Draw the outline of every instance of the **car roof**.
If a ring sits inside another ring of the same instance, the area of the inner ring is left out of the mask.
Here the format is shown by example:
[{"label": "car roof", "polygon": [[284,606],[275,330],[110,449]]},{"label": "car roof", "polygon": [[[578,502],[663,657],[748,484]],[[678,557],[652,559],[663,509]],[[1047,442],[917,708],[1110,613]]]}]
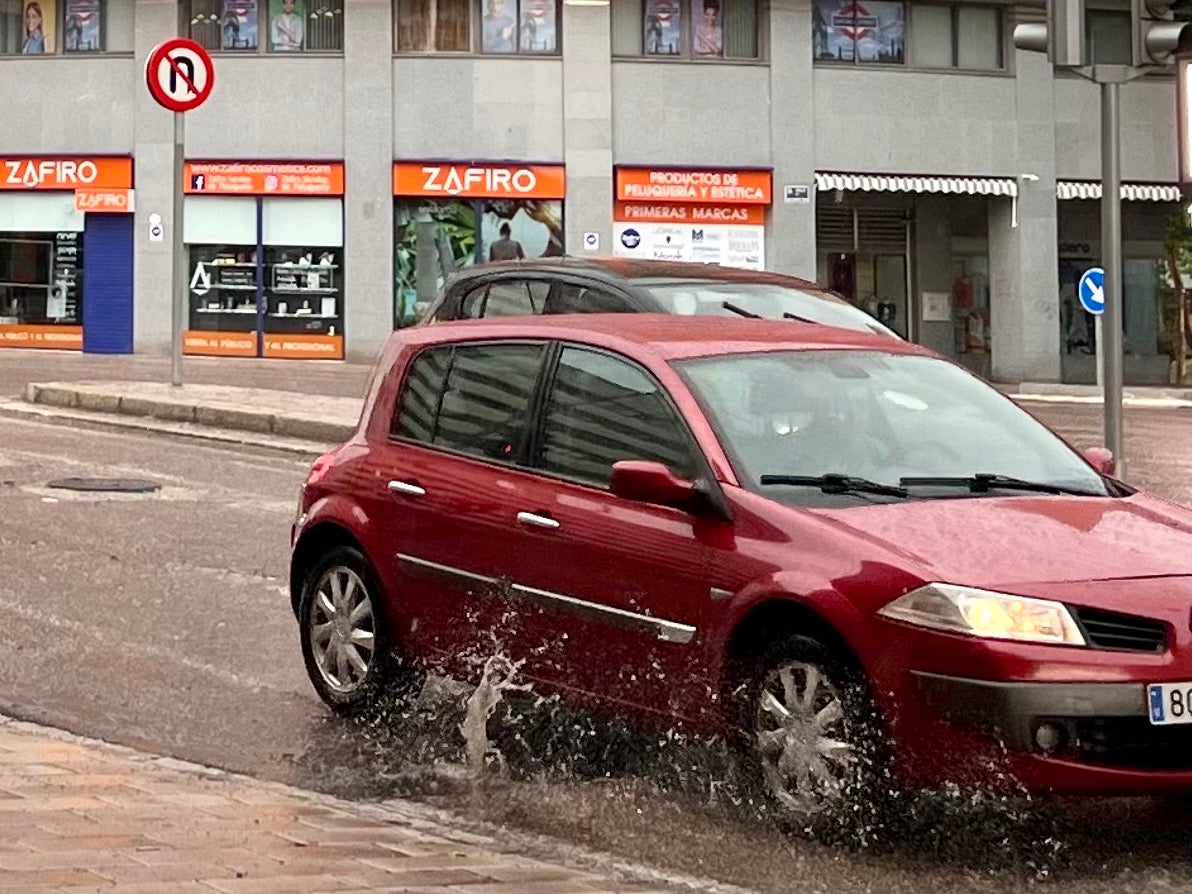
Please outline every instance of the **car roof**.
[{"label": "car roof", "polygon": [[800,351],[837,349],[870,350],[893,354],[937,355],[924,348],[886,335],[793,320],[750,319],[719,316],[693,316],[653,313],[617,313],[526,316],[444,322],[398,330],[394,336],[424,343],[526,338],[571,341],[621,350],[631,354],[649,353],[666,360],[785,350]]},{"label": "car roof", "polygon": [[491,262],[467,266],[456,272],[453,276],[463,279],[499,271],[517,271],[547,273],[588,273],[630,280],[699,280],[713,282],[734,282],[763,283],[810,290],[833,300],[844,301],[816,283],[790,275],[693,262],[634,259],[611,256],[588,256],[580,257],[567,255],[557,257]]}]

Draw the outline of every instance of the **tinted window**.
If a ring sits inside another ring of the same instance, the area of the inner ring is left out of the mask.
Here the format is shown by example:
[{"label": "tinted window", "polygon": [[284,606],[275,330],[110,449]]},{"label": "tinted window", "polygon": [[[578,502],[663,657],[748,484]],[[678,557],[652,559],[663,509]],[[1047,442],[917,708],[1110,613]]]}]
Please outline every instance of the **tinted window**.
[{"label": "tinted window", "polygon": [[602,486],[607,485],[613,463],[623,460],[650,460],[665,463],[677,474],[687,478],[693,475],[692,455],[683,425],[656,385],[641,369],[623,360],[583,349],[564,348],[545,413],[543,437],[537,464],[545,470]]},{"label": "tinted window", "polygon": [[485,297],[488,290],[487,283],[474,288],[465,295],[461,301],[458,318],[469,319],[478,318],[483,315]]},{"label": "tinted window", "polygon": [[546,283],[533,283],[521,280],[499,280],[490,285],[482,316],[487,317],[495,317],[533,315],[543,312],[546,292],[550,291]]},{"label": "tinted window", "polygon": [[554,312],[562,314],[581,313],[622,313],[634,311],[626,299],[606,291],[588,287],[579,283],[564,282],[559,285],[554,303]]},{"label": "tinted window", "polygon": [[517,456],[524,441],[529,404],[540,369],[544,350],[543,345],[460,345],[449,356],[447,350],[437,349],[426,352],[415,361],[406,379],[394,428],[396,435],[483,457],[511,461]]}]

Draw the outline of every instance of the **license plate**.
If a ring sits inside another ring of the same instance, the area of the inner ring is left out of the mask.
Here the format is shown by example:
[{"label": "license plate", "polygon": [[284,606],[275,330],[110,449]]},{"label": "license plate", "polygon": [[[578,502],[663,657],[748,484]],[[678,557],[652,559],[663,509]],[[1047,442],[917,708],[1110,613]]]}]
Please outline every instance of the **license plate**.
[{"label": "license plate", "polygon": [[1151,684],[1147,685],[1147,702],[1150,721],[1152,725],[1171,725],[1192,724],[1192,682],[1178,682],[1176,683]]}]

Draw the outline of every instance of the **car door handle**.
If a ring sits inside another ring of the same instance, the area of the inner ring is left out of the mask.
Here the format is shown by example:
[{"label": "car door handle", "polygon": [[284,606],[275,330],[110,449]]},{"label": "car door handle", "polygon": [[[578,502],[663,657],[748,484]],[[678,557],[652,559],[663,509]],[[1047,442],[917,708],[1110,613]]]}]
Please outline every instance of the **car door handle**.
[{"label": "car door handle", "polygon": [[517,518],[518,522],[525,525],[551,529],[556,529],[560,527],[560,522],[548,516],[523,511],[517,514]]},{"label": "car door handle", "polygon": [[426,494],[426,490],[419,485],[399,480],[393,480],[388,483],[388,489],[390,492],[413,496],[422,496]]}]

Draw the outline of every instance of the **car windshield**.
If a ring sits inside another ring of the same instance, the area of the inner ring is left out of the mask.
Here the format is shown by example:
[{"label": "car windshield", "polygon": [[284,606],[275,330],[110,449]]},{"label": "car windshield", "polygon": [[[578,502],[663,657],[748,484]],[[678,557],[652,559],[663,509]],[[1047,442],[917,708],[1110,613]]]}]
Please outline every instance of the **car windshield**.
[{"label": "car windshield", "polygon": [[644,281],[637,282],[662,303],[668,312],[681,315],[753,315],[772,319],[797,318],[814,323],[896,336],[894,332],[862,309],[822,293],[766,283],[751,283],[689,280]]},{"label": "car windshield", "polygon": [[[674,364],[701,403],[745,485],[772,498],[801,505],[822,505],[826,498],[808,481],[777,483],[770,476],[801,477],[844,476],[866,484],[900,488],[908,498],[955,497],[972,492],[1005,495],[1026,484],[1102,496],[1110,494],[1105,481],[1060,438],[989,385],[955,365],[939,358],[854,350],[829,350],[739,354],[679,361]],[[862,496],[866,490],[835,480],[827,491],[839,493]]]}]

